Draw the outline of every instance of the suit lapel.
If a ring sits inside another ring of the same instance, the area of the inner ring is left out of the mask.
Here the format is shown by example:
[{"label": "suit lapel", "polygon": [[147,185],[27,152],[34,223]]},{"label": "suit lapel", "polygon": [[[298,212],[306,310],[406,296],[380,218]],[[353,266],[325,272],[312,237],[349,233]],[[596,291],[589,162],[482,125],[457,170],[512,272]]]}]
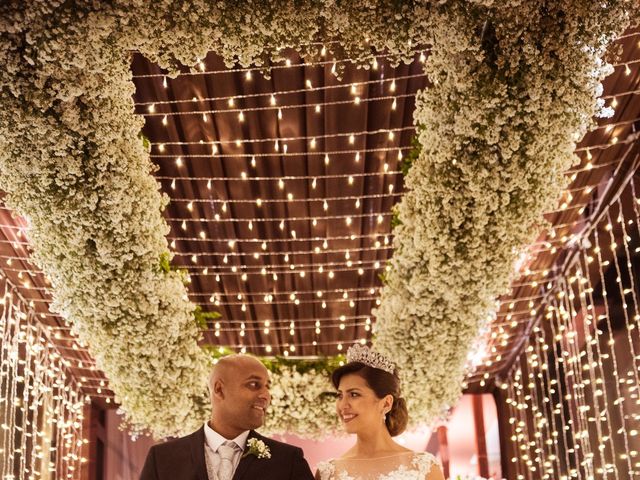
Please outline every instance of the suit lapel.
[{"label": "suit lapel", "polygon": [[198,480],[208,480],[205,458],[205,445],[204,424],[202,427],[191,435],[190,442],[190,448],[192,460],[196,474],[197,474]]},{"label": "suit lapel", "polygon": [[[257,459],[255,455],[250,454],[243,457],[237,467],[232,480],[240,480],[244,477],[251,466]],[[252,430],[247,438],[247,443],[250,438],[256,438],[260,439],[259,434]],[[249,446],[245,446],[245,452],[248,447]]]}]

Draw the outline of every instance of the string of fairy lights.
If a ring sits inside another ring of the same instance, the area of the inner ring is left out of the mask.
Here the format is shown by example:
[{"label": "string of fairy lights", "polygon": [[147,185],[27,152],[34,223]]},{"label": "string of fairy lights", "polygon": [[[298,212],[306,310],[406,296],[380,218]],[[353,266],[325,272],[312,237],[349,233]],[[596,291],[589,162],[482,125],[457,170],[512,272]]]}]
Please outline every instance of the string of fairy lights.
[{"label": "string of fairy lights", "polygon": [[501,387],[507,395],[509,435],[513,445],[508,453],[518,480],[549,479],[632,479],[640,477],[640,305],[637,288],[640,271],[640,200],[634,168],[607,207],[588,231],[566,266],[566,271],[552,282],[543,301],[538,304],[537,320],[508,376],[501,379]]},{"label": "string of fairy lights", "polygon": [[37,319],[32,310],[10,282],[2,275],[0,285],[3,295],[0,301],[0,331],[2,342],[0,359],[0,479],[27,480],[38,478],[73,479],[79,477],[82,464],[87,461],[83,453],[87,443],[83,430],[85,396],[81,392],[81,387],[70,373],[65,361],[51,340],[47,328]]},{"label": "string of fairy lights", "polygon": [[[312,345],[327,353],[341,353],[359,335],[369,336],[376,324],[369,312],[376,304],[380,289],[378,275],[384,273],[392,251],[390,207],[399,199],[402,189],[402,162],[408,157],[413,126],[390,124],[376,130],[360,129],[344,132],[308,131],[301,135],[285,134],[280,126],[257,137],[246,128],[260,115],[269,115],[277,127],[298,111],[307,111],[311,118],[323,119],[330,109],[385,108],[392,119],[415,94],[402,89],[403,82],[418,82],[422,75],[400,74],[394,77],[381,56],[373,70],[380,78],[321,84],[311,80],[288,90],[213,96],[192,94],[191,89],[173,89],[173,84],[186,78],[233,73],[242,81],[256,84],[261,69],[209,70],[204,60],[196,71],[173,80],[162,74],[133,75],[136,81],[158,81],[173,96],[136,102],[136,111],[168,134],[150,143],[152,160],[162,167],[157,177],[172,204],[166,216],[171,226],[169,241],[176,265],[188,272],[191,283],[189,297],[206,309],[222,309],[226,314],[207,329],[208,339],[237,349],[262,354],[293,355]],[[634,119],[624,115],[597,127],[592,136],[599,138],[576,150],[582,162],[566,172],[572,183],[554,211],[547,213],[554,226],[527,251],[530,258],[555,253],[576,242],[575,227],[585,223],[584,212],[601,173],[615,167],[619,159],[613,153],[634,141]],[[518,333],[538,311],[547,283],[558,281],[555,269],[525,269],[513,289],[527,289],[498,310],[486,332],[487,344],[474,354],[478,367],[468,379],[484,385],[508,357],[506,353],[518,343]],[[0,225],[16,254],[0,256],[0,264],[17,277],[19,290],[38,292],[40,298],[30,299],[36,305],[48,305],[51,293],[39,270],[28,263],[28,227],[15,225]],[[200,114],[202,139],[184,140],[176,132],[177,121]],[[51,327],[65,351],[87,353],[87,348],[76,341],[68,324]],[[314,171],[285,175],[268,171],[271,162],[303,162],[316,166]],[[633,86],[603,97],[612,107],[639,93]],[[305,67],[332,68],[332,60],[311,64],[289,62],[272,68],[274,72]],[[86,376],[96,395],[110,397],[103,378]],[[617,63],[616,70],[629,77],[635,71],[640,59]],[[69,358],[69,367],[92,370],[93,362]],[[203,170],[203,166],[237,161],[237,168]],[[230,126],[224,133],[213,127],[218,116]],[[348,275],[353,289],[335,283],[341,275]],[[295,195],[294,186],[304,184],[306,195]],[[230,185],[246,185],[243,190],[226,191]],[[363,185],[377,181],[375,188],[362,191]],[[313,289],[297,283],[306,278]],[[44,312],[42,317],[55,319],[57,315]],[[354,210],[342,214],[350,202]],[[423,53],[416,61],[426,61]]]}]

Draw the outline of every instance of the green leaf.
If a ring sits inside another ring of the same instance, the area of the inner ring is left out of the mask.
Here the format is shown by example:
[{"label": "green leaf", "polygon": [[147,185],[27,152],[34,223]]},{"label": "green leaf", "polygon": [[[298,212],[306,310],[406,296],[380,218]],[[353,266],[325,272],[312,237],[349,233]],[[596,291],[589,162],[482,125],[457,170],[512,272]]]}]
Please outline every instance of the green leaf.
[{"label": "green leaf", "polygon": [[[292,359],[280,356],[272,357],[255,357],[272,373],[280,373],[284,367],[293,368],[297,371],[302,374],[314,371],[319,374],[327,375],[332,373],[333,371],[346,362],[346,357],[343,355],[328,357],[322,357],[315,359]],[[202,348],[213,360],[217,360],[226,356],[236,353],[232,348],[212,345],[203,345]]]},{"label": "green leaf", "polygon": [[213,320],[221,317],[221,313],[213,311],[207,312],[202,310],[202,307],[196,306],[193,313],[196,323],[200,329],[204,330],[208,328],[208,320]]},{"label": "green leaf", "polygon": [[151,148],[151,143],[149,139],[141,132],[140,132],[138,136],[138,138],[140,138],[143,146],[147,152],[150,152]]},{"label": "green leaf", "polygon": [[159,267],[160,271],[167,273],[171,272],[170,258],[170,254],[167,252],[163,252],[160,256],[159,263]]}]

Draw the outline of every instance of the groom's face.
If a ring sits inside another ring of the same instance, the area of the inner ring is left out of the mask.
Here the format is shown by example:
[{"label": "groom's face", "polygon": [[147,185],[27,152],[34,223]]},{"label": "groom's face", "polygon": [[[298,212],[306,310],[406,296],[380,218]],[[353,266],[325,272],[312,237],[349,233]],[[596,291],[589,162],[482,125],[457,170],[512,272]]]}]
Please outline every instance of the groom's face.
[{"label": "groom's face", "polygon": [[224,378],[223,397],[219,405],[224,411],[224,417],[229,426],[240,431],[255,429],[263,425],[266,411],[271,399],[269,391],[270,383],[267,369],[258,361],[251,358],[238,358],[233,367]]}]

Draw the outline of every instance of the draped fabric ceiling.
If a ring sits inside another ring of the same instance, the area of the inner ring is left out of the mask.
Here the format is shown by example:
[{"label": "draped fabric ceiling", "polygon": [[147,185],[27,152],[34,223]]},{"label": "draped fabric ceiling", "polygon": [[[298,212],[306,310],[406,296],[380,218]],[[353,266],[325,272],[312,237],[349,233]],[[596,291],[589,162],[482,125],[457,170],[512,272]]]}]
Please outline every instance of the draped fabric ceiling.
[{"label": "draped fabric ceiling", "polygon": [[[403,186],[402,163],[410,153],[415,132],[412,119],[416,92],[430,86],[421,68],[428,52],[417,56],[412,64],[390,67],[383,55],[367,70],[327,60],[307,65],[292,51],[286,64],[271,65],[267,79],[260,69],[227,68],[212,52],[193,70],[173,79],[138,54],[132,54],[136,112],[147,119],[143,134],[149,139],[158,183],[171,200],[165,212],[174,265],[189,270],[189,297],[205,311],[218,311],[222,317],[209,323],[203,342],[262,355],[315,356],[339,354],[356,340],[370,341],[376,319],[372,316],[382,283],[380,278],[392,253],[391,208],[401,197]],[[552,227],[544,230],[515,266],[520,275],[501,301],[498,314],[486,334],[486,347],[473,355],[474,369],[469,377],[469,391],[485,391],[510,365],[538,317],[535,303],[545,295],[545,284],[557,274],[575,244],[574,236],[588,223],[617,180],[627,172],[638,150],[634,135],[640,125],[639,73],[640,67],[640,31],[631,29],[618,42],[623,49],[614,73],[605,82],[604,99],[616,109],[613,118],[599,120],[599,127],[584,138],[576,151],[582,162],[567,173],[571,181],[556,210],[545,215]],[[26,221],[1,208],[0,263],[12,283],[47,325],[59,350],[86,394],[110,403],[112,392],[84,346],[74,339],[66,322],[48,310],[52,296],[45,278],[29,260]]]}]

